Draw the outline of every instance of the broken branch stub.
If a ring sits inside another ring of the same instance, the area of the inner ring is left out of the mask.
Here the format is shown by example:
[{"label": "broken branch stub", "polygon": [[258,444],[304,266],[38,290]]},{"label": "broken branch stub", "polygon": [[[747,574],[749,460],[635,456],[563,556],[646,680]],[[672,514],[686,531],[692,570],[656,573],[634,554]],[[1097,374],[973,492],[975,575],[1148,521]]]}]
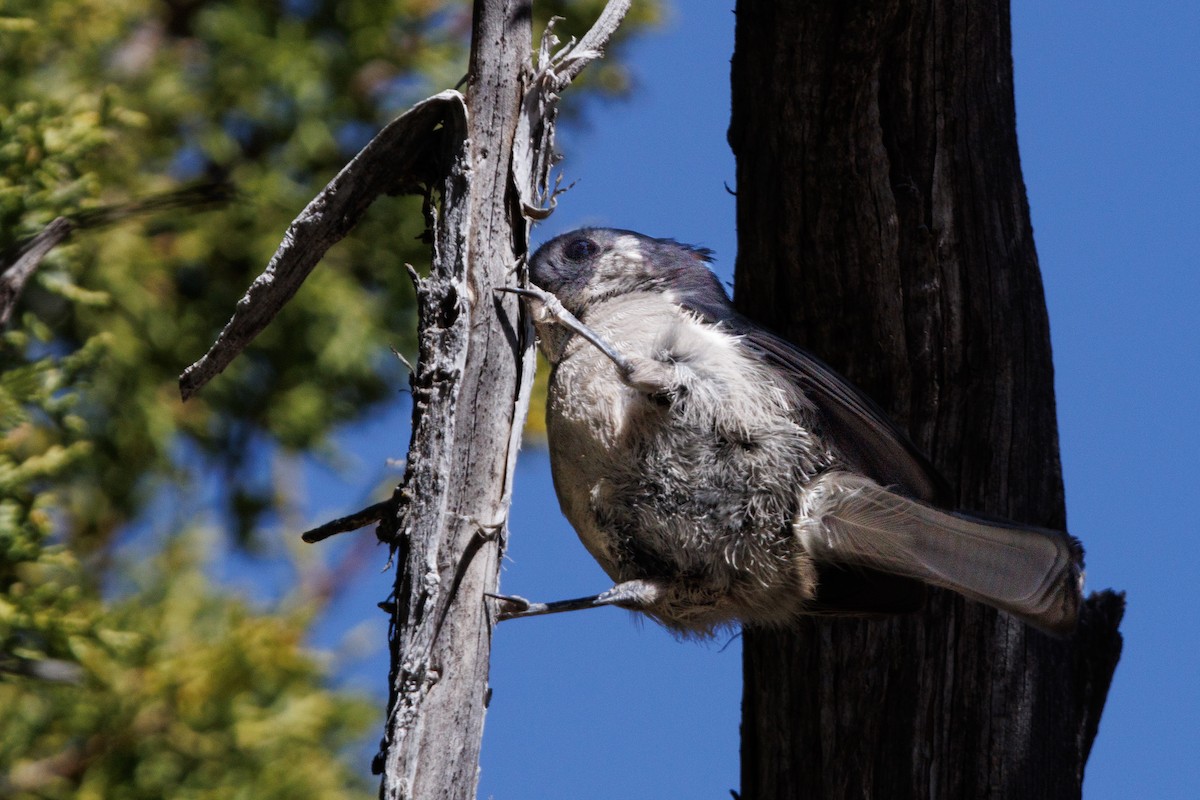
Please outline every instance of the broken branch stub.
[{"label": "broken branch stub", "polygon": [[303,210],[285,232],[282,242],[263,273],[251,285],[209,351],[184,371],[179,380],[182,399],[189,399],[232,362],[288,302],[325,253],[353,229],[379,195],[412,192],[418,185],[437,180],[443,172],[436,159],[438,137],[466,137],[466,107],[462,94],[446,90],[423,101],[382,129]]},{"label": "broken branch stub", "polygon": [[554,211],[558,189],[550,187],[550,174],[556,160],[553,144],[560,94],[592,61],[603,57],[604,49],[629,9],[632,0],[612,0],[606,6],[597,20],[581,40],[570,42],[555,53],[554,49],[559,43],[552,19],[544,31],[533,73],[527,79],[513,149],[513,179],[519,195],[523,215],[530,220],[544,220]]},{"label": "broken branch stub", "polygon": [[59,244],[67,239],[76,226],[73,222],[63,217],[58,217],[49,224],[26,244],[11,266],[7,267],[0,276],[0,329],[6,326],[26,283],[34,274],[44,258]]}]

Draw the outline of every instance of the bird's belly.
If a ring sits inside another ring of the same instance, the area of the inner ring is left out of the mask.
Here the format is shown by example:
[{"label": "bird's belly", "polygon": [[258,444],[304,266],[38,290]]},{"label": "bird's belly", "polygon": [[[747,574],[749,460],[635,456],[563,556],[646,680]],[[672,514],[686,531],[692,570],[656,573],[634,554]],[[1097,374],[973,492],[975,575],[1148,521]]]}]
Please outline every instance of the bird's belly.
[{"label": "bird's belly", "polygon": [[547,430],[553,481],[562,511],[587,549],[611,578],[620,580],[619,560],[612,534],[600,525],[594,509],[593,498],[604,493],[603,476],[611,470],[611,465],[619,456],[620,420],[623,416],[626,399],[609,387],[597,386],[592,381],[559,381],[551,381],[548,396]]},{"label": "bird's belly", "polygon": [[721,588],[742,580],[761,580],[768,573],[786,568],[793,545],[788,524],[795,507],[795,484],[781,491],[776,475],[780,456],[757,444],[722,434],[716,420],[704,426],[677,419],[674,412],[610,380],[604,385],[581,379],[564,386],[561,374],[551,389],[548,427],[554,483],[564,513],[591,554],[615,581],[649,577],[705,583]]},{"label": "bird's belly", "polygon": [[[554,481],[562,509],[587,549],[615,582],[647,578],[666,589],[650,615],[678,631],[705,632],[740,618],[765,623],[789,621],[800,612],[815,586],[811,563],[790,528],[802,487],[829,464],[829,454],[818,446],[804,417],[770,379],[734,348],[709,332],[691,347],[677,347],[667,354],[654,342],[625,340],[617,343],[626,355],[655,359],[673,367],[678,384],[662,392],[640,392],[623,383],[608,360],[586,344],[558,360],[549,385],[547,427]],[[726,347],[724,358],[713,358],[713,348]]]}]

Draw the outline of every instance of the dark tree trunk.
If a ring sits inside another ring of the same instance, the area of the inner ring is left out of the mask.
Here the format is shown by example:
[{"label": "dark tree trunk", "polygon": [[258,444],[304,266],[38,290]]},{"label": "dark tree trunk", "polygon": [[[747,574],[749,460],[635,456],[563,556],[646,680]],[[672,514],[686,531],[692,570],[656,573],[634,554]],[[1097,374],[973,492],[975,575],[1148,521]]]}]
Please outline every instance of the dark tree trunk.
[{"label": "dark tree trunk", "polygon": [[[818,354],[870,393],[903,424],[954,486],[961,507],[1058,529],[1065,526],[1048,323],[1016,143],[1009,14],[1007,0],[823,0],[798,4],[744,0],[738,3],[730,143],[737,157],[739,251],[735,295],[742,310]],[[1079,796],[1084,766],[1121,647],[1122,598],[1107,592],[1089,599],[1076,635],[1055,641],[998,612],[936,591],[925,613],[908,617],[807,623],[792,634],[746,630],[741,795],[748,800],[793,797],[1061,798]]]}]

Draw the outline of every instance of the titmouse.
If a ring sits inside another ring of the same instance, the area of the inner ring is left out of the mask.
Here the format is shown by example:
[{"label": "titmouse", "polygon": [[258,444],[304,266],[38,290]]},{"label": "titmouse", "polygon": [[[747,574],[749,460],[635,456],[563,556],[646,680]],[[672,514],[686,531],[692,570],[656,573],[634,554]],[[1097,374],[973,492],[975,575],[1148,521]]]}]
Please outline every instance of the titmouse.
[{"label": "titmouse", "polygon": [[547,430],[554,483],[563,512],[588,550],[617,585],[600,595],[549,604],[502,597],[502,618],[608,605],[641,611],[680,634],[706,635],[727,624],[782,626],[808,614],[874,614],[914,610],[922,605],[925,584],[945,587],[1057,634],[1074,629],[1081,599],[1082,548],[1066,533],[980,518],[948,509],[945,484],[927,460],[862,392],[806,351],[770,333],[737,312],[708,266],[709,251],[628,231],[592,228],[561,235],[541,247],[530,261],[533,289],[515,290],[530,302],[542,350],[552,365],[547,404]]}]

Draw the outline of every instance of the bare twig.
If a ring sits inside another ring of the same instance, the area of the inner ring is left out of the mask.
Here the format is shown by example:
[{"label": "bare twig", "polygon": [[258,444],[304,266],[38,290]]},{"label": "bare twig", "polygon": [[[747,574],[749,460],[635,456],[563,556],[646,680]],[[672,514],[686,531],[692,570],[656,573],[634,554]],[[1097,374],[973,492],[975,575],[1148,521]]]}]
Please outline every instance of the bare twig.
[{"label": "bare twig", "polygon": [[109,205],[84,210],[71,215],[56,218],[40,232],[20,245],[16,259],[0,276],[0,328],[6,326],[25,286],[51,250],[66,240],[75,230],[103,227],[140,214],[182,207],[194,207],[224,202],[232,196],[231,188],[223,182],[206,182],[147,197],[130,203]]},{"label": "bare twig", "polygon": [[568,51],[559,55],[559,82],[558,90],[562,89],[579,75],[588,63],[603,56],[604,49],[631,6],[632,0],[610,0],[590,29],[578,43]]},{"label": "bare twig", "polygon": [[535,73],[528,79],[513,147],[513,178],[519,194],[523,214],[534,221],[544,219],[552,213],[559,190],[556,181],[554,190],[550,189],[550,172],[556,160],[553,143],[559,95],[590,62],[602,57],[604,49],[630,7],[632,0],[610,0],[596,22],[578,43],[572,41],[556,52],[552,52],[559,42],[553,31],[553,19],[545,30],[539,50]]},{"label": "bare twig", "polygon": [[294,220],[264,272],[252,284],[208,353],[184,371],[180,378],[181,394],[186,401],[226,367],[288,302],[328,249],[347,235],[373,201],[382,194],[409,191],[434,177],[426,173],[432,163],[429,154],[435,143],[434,132],[438,125],[454,121],[452,128],[465,129],[466,107],[461,93],[446,90],[419,103],[383,129],[359,153]]},{"label": "bare twig", "polygon": [[410,378],[416,374],[416,370],[406,357],[397,349],[394,347],[390,347],[390,350],[395,357],[409,370]]},{"label": "bare twig", "polygon": [[393,504],[391,500],[379,502],[352,514],[336,519],[303,533],[301,537],[303,541],[310,543],[322,541],[337,534],[357,530],[381,520]]},{"label": "bare twig", "polygon": [[70,217],[78,229],[91,229],[111,225],[133,216],[179,208],[197,208],[224,204],[235,196],[234,188],[224,180],[198,182],[172,191],[150,195],[132,202],[86,209]]},{"label": "bare twig", "polygon": [[25,285],[52,249],[67,239],[76,226],[72,221],[64,217],[58,217],[48,225],[25,245],[15,262],[0,275],[0,327],[6,326]]}]

